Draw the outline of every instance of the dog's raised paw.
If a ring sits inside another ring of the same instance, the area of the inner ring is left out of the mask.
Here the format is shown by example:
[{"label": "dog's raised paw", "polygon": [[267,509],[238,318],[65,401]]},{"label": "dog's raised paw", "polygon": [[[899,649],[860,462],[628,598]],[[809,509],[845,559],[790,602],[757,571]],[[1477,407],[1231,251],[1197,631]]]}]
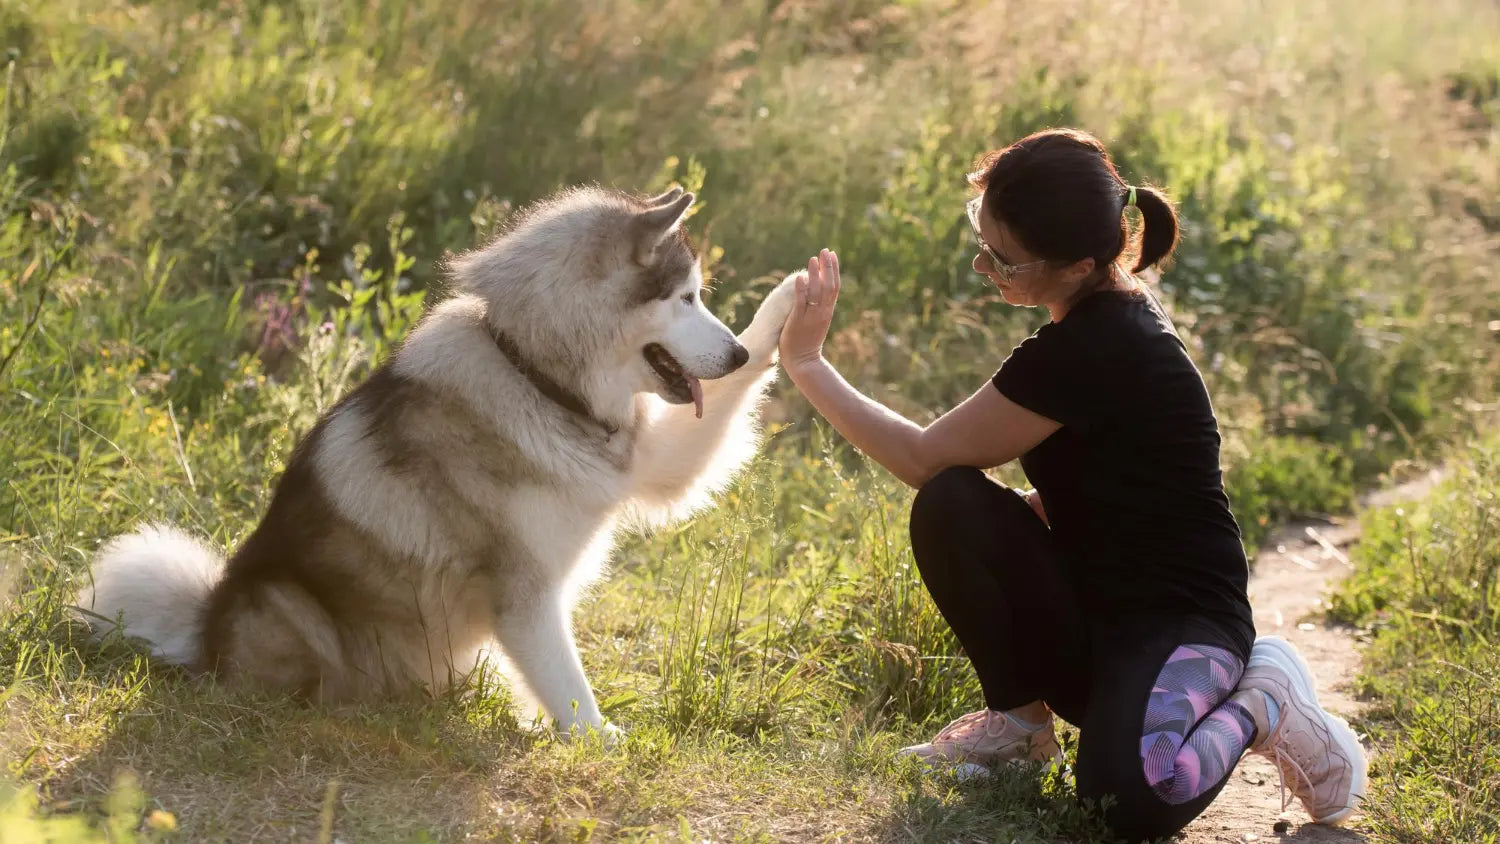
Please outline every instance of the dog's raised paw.
[{"label": "dog's raised paw", "polygon": [[784,324],[796,303],[796,280],[807,278],[807,270],[800,270],[789,275],[766,296],[757,312],[757,318],[765,315],[770,323],[778,327]]},{"label": "dog's raised paw", "polygon": [[773,361],[782,329],[796,304],[796,291],[795,286],[797,279],[806,277],[806,271],[802,270],[789,275],[766,295],[762,301],[750,325],[740,337],[741,342],[750,350],[753,360]]}]

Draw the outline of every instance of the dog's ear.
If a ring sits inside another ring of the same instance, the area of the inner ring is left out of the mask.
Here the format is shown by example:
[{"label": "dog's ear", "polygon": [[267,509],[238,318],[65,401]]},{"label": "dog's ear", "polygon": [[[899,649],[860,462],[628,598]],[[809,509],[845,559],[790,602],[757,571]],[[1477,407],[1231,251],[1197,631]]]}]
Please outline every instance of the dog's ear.
[{"label": "dog's ear", "polygon": [[637,214],[633,222],[634,236],[634,257],[637,263],[643,266],[650,265],[652,256],[658,246],[679,228],[684,216],[695,200],[694,193],[687,192],[664,204],[650,208]]},{"label": "dog's ear", "polygon": [[648,208],[654,208],[677,199],[683,193],[683,189],[679,186],[675,186],[666,192],[656,196],[643,200],[643,204]]}]

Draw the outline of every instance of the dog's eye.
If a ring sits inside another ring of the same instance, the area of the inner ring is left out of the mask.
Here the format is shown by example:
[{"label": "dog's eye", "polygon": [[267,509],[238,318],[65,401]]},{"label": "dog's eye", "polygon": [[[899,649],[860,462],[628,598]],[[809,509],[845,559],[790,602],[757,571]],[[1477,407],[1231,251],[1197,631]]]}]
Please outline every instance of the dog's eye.
[{"label": "dog's eye", "polygon": [[690,305],[695,302],[696,292],[689,292],[681,297],[681,300],[685,303]]}]

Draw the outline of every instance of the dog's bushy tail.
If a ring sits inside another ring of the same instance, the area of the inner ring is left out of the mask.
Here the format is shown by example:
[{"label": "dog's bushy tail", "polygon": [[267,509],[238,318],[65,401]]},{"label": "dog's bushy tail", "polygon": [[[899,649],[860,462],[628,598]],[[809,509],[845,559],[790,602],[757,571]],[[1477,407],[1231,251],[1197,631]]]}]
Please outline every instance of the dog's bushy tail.
[{"label": "dog's bushy tail", "polygon": [[167,662],[188,666],[198,665],[202,652],[202,623],[210,591],[221,576],[224,564],[222,556],[190,536],[169,526],[151,525],[115,538],[102,547],[91,568],[91,582],[78,594],[77,606],[98,637],[121,625],[126,636],[142,639],[149,643],[152,655]]}]

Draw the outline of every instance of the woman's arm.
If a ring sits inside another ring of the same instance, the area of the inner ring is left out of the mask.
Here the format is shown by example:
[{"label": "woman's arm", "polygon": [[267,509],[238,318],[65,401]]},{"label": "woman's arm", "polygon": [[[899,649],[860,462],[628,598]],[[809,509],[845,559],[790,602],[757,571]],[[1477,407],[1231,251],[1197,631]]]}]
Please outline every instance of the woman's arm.
[{"label": "woman's arm", "polygon": [[921,427],[857,391],[822,357],[822,344],[827,333],[841,283],[836,255],[826,250],[809,262],[807,278],[797,281],[797,302],[780,338],[781,356],[787,374],[824,418],[858,449],[916,489],[949,466],[994,467],[1014,460],[1055,432],[1061,424],[1015,404],[988,384],[929,426]]}]

